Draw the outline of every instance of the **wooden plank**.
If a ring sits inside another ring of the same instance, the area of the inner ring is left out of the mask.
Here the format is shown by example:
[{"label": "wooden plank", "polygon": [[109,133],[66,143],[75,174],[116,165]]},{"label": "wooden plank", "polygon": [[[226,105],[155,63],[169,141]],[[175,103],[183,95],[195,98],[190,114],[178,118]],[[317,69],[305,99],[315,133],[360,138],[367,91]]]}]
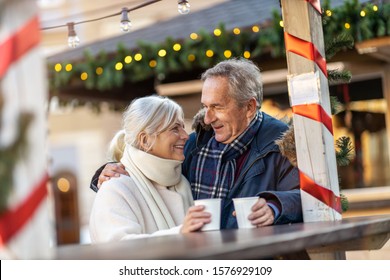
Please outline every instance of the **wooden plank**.
[{"label": "wooden plank", "polygon": [[[306,0],[282,0],[281,2],[286,44],[286,49],[288,69],[288,85],[290,100],[290,104],[293,108],[293,117],[298,167],[301,173],[310,178],[310,184],[301,180],[303,215],[305,222],[333,220],[341,220],[341,215],[338,202],[335,206],[334,201],[338,201],[340,196],[333,136],[331,121],[331,113],[328,82],[326,74],[324,43],[322,29],[321,14]],[[297,108],[302,105],[316,105],[305,107],[307,112],[303,111],[298,112]]]},{"label": "wooden plank", "polygon": [[[305,258],[303,251],[310,249],[312,253],[321,254],[325,252],[335,253],[331,250],[343,251],[347,250],[377,249],[389,239],[390,227],[390,214],[381,216],[347,218],[340,221],[330,221],[273,226],[253,229],[239,229],[191,233],[131,240],[90,245],[70,245],[57,248],[52,256],[58,259],[253,259],[276,258],[287,256],[298,258]],[[333,257],[337,257],[337,251]]]}]

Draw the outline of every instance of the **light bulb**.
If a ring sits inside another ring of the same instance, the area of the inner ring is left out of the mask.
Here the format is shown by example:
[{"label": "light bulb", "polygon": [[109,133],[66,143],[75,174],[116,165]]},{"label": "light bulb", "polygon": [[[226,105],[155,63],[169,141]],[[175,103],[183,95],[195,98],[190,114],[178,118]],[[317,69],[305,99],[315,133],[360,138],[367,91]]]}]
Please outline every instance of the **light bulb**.
[{"label": "light bulb", "polygon": [[80,41],[75,31],[74,26],[74,22],[69,22],[71,23],[67,23],[68,29],[68,46],[74,48],[78,46],[80,42]]},{"label": "light bulb", "polygon": [[132,27],[132,25],[130,21],[122,21],[121,20],[120,27],[123,32],[128,32]]},{"label": "light bulb", "polygon": [[127,32],[131,29],[132,25],[131,22],[128,17],[128,9],[126,8],[122,8],[121,18],[120,27],[123,32]]},{"label": "light bulb", "polygon": [[178,0],[178,12],[181,14],[188,14],[190,11],[190,5],[187,0]]},{"label": "light bulb", "polygon": [[80,41],[77,35],[75,36],[68,36],[68,46],[74,48],[76,48],[80,43]]}]

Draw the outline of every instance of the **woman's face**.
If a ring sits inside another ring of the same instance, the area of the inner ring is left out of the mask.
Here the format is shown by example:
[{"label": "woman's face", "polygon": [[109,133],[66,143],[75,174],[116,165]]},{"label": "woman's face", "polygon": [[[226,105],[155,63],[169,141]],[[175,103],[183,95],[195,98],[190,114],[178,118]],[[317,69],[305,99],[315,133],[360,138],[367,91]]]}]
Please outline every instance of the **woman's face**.
[{"label": "woman's face", "polygon": [[147,151],[151,154],[161,158],[168,159],[183,161],[185,157],[184,154],[184,146],[189,137],[187,132],[184,129],[184,123],[177,121],[174,125],[165,131],[159,134],[156,138],[152,148]]}]

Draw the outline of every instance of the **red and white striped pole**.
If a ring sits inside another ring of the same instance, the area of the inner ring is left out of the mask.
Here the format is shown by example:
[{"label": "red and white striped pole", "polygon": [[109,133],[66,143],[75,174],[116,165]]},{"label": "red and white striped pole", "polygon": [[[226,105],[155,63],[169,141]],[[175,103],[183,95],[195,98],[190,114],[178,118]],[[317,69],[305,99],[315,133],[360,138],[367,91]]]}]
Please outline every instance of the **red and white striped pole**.
[{"label": "red and white striped pole", "polygon": [[342,214],[335,152],[326,64],[325,57],[320,4],[318,0],[281,0],[286,51],[288,67],[288,87],[291,106],[293,110],[293,117],[298,167],[300,171],[300,178],[302,202],[304,222],[341,220]]},{"label": "red and white striped pole", "polygon": [[39,47],[40,39],[40,33],[36,2],[31,0],[0,0],[1,13],[0,20],[0,95],[3,105],[1,109],[0,148],[3,152],[17,140],[20,116],[26,113],[31,115],[32,119],[27,131],[26,147],[25,151],[18,160],[14,168],[10,171],[14,177],[10,195],[5,208],[0,214],[0,259],[41,259],[50,257],[49,243],[52,236],[47,199],[47,159],[46,142],[47,128],[46,124],[47,108],[47,86],[46,67],[44,58]]}]

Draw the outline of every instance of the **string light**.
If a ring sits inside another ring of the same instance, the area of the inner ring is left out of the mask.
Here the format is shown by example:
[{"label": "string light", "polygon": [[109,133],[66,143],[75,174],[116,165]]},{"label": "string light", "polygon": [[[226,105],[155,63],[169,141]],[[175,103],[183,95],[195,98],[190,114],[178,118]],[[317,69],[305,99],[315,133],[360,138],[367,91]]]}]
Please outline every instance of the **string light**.
[{"label": "string light", "polygon": [[126,8],[122,8],[122,12],[121,16],[120,27],[123,32],[127,32],[131,29],[132,25],[129,19],[128,14],[128,9]]},{"label": "string light", "polygon": [[234,27],[233,32],[235,35],[239,35],[241,32],[242,31],[238,28],[235,28]]},{"label": "string light", "polygon": [[260,30],[259,26],[252,26],[252,31],[255,33],[259,32]]},{"label": "string light", "polygon": [[[126,29],[130,29],[131,25],[131,23],[127,15],[130,11],[133,11],[144,7],[157,2],[162,1],[160,0],[151,0],[146,2],[145,2],[138,5],[129,9],[125,8],[124,8],[119,12],[105,16],[88,20],[76,22],[69,22],[65,24],[53,26],[43,27],[39,28],[42,30],[47,30],[60,28],[67,27],[68,29],[68,45],[73,48],[77,47],[79,45],[80,41],[75,31],[74,27],[75,25],[97,21],[116,16],[121,15],[121,27],[124,32]],[[127,21],[124,17],[124,13],[126,13],[126,15]]]},{"label": "string light", "polygon": [[188,1],[186,0],[178,0],[178,12],[181,14],[188,14],[190,11],[190,5]]},{"label": "string light", "polygon": [[198,34],[196,33],[191,33],[190,36],[191,39],[194,40],[198,39]]},{"label": "string light", "polygon": [[74,26],[74,22],[69,22],[68,24],[67,22],[68,30],[68,46],[74,48],[78,46],[80,42],[80,41],[75,31]]},{"label": "string light", "polygon": [[221,35],[222,33],[222,31],[218,28],[214,29],[214,32],[213,32],[216,37],[217,35],[217,37]]}]

